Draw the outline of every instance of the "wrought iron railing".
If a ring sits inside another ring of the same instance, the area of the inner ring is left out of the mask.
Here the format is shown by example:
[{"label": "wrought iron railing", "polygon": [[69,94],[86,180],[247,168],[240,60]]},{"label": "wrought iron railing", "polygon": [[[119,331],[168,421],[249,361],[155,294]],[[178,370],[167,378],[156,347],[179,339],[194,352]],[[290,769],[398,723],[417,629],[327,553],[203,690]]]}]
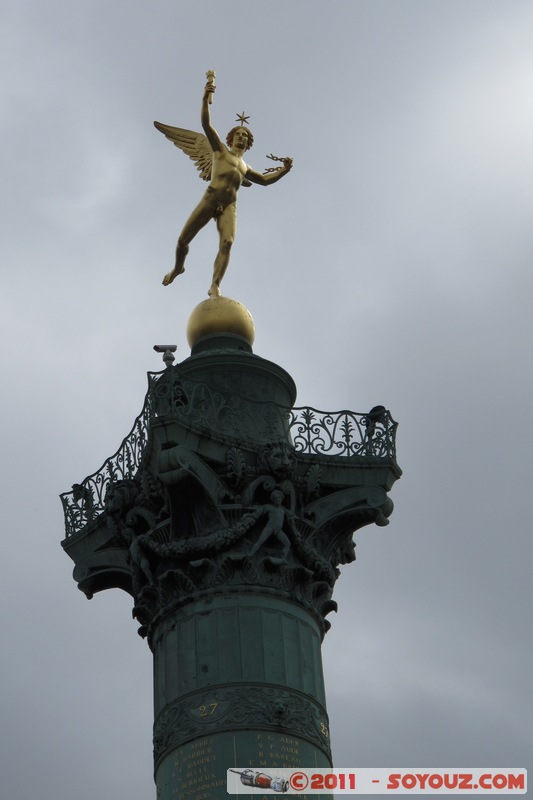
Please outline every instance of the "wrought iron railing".
[{"label": "wrought iron railing", "polygon": [[147,447],[150,425],[154,418],[172,416],[192,430],[226,442],[264,444],[277,440],[290,441],[296,453],[351,458],[358,457],[396,460],[395,436],[397,425],[384,407],[376,406],[367,414],[348,411],[324,412],[307,407],[289,409],[275,404],[249,400],[238,395],[216,391],[205,384],[181,378],[178,368],[174,367],[158,373],[148,373],[149,387],[142,410],[136,419],[129,435],[124,439],[116,453],[107,459],[99,470],[61,496],[65,517],[66,537],[72,536],[103,512],[109,486],[120,480],[134,478],[140,470]]},{"label": "wrought iron railing", "polygon": [[[98,516],[104,509],[106,496],[109,486],[117,481],[134,477],[140,469],[148,440],[149,424],[154,417],[153,402],[153,393],[149,388],[141,411],[135,420],[132,430],[123,440],[117,451],[105,461],[100,469],[83,480],[81,484],[74,484],[71,491],[60,495],[64,511],[66,536],[68,537],[76,533]],[[149,387],[151,386],[151,381],[156,379],[157,373],[148,373]]]},{"label": "wrought iron railing", "polygon": [[309,407],[295,408],[289,412],[289,430],[294,448],[296,452],[320,455],[329,455],[349,457],[360,456],[395,459],[396,453],[395,441],[397,424],[385,408],[378,406],[365,414],[345,410],[337,412],[322,412]]}]

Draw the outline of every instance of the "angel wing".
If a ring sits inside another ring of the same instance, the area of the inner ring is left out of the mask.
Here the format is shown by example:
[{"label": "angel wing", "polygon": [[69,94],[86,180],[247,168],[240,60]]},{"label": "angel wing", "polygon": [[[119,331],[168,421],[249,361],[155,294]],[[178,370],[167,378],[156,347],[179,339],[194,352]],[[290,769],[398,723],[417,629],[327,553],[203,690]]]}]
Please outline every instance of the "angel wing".
[{"label": "angel wing", "polygon": [[213,155],[207,137],[203,134],[185,129],[170,126],[154,121],[154,125],[158,130],[164,134],[166,138],[185,153],[190,159],[194,161],[202,179],[208,182],[211,178]]},{"label": "angel wing", "polygon": [[[197,168],[200,173],[200,177],[206,181],[210,181],[212,172],[213,154],[207,138],[205,135],[185,129],[170,126],[154,121],[154,127],[164,134],[166,138],[179,148],[194,161]],[[244,178],[241,185],[250,188],[252,184],[248,179]]]}]

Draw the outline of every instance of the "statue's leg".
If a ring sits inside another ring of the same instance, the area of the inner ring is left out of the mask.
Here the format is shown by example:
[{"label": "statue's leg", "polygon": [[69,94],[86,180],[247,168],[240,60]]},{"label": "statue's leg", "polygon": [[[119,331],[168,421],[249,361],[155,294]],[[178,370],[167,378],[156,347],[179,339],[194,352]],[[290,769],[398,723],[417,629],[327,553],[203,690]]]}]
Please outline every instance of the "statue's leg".
[{"label": "statue's leg", "polygon": [[259,538],[253,546],[248,555],[253,555],[262,545],[270,536],[273,532],[272,527],[268,522],[261,534]]},{"label": "statue's leg", "polygon": [[236,230],[236,204],[234,203],[224,209],[222,213],[217,217],[217,228],[219,235],[219,248],[217,256],[215,260],[212,283],[208,293],[210,297],[220,296],[220,284],[227,268],[229,261],[231,248],[234,241]]},{"label": "statue's leg", "polygon": [[185,271],[184,264],[189,248],[189,244],[199,231],[213,218],[215,211],[213,204],[206,192],[206,194],[187,220],[179,237],[176,249],[175,267],[163,277],[163,285],[169,285],[180,274]]},{"label": "statue's leg", "polygon": [[283,531],[279,531],[278,536],[279,539],[284,546],[284,549],[282,557],[285,560],[287,557],[291,547],[291,543],[289,539]]}]

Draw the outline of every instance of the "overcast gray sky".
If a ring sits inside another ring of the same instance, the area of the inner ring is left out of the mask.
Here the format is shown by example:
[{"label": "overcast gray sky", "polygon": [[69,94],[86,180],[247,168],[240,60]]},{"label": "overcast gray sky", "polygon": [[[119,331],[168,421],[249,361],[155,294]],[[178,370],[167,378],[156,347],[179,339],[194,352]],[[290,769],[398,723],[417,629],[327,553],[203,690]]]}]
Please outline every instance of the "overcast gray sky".
[{"label": "overcast gray sky", "polygon": [[112,0],[4,0],[0,14],[2,286],[3,496],[0,786],[5,800],[145,800],[156,795],[152,779],[151,655],[131,616],[131,598],[117,590],[86,600],[71,578],[71,563],[60,547],[64,526],[58,495],[99,467],[129,431],[144,399],[147,371],[163,368],[151,346],[158,341],[178,343],[178,360],[187,357],[186,320],[209,286],[216,241],[215,228],[204,230],[192,244],[186,272],[169,288],[161,287],[182,224],[203,190],[192,163],[153,129],[152,120],[198,130],[200,101],[207,68],[218,71],[212,122],[224,134],[244,108],[256,140],[247,160],[259,172],[268,167],[267,152],[295,158],[292,173],[274,187],[244,190],[239,202],[239,228],[223,292],[248,305],[257,325],[255,353],[283,365],[299,385],[298,403],[330,411],[386,405],[399,423],[399,462],[405,473],[391,494],[396,506],[388,528],[365,527],[357,535],[357,562],[344,568],[335,595],[340,607],[323,647],[335,762],[338,766],[525,767],[531,754],[531,488],[533,192],[533,6],[529,0],[275,0],[243,3]]}]

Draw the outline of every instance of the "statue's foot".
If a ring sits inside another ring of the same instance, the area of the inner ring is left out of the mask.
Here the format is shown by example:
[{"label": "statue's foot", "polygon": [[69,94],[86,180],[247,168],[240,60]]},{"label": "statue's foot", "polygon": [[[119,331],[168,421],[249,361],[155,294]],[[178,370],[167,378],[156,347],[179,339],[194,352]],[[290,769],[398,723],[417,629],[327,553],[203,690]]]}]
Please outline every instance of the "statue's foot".
[{"label": "statue's foot", "polygon": [[208,296],[211,298],[219,297],[221,296],[221,292],[219,287],[217,283],[212,283],[212,284],[208,292]]},{"label": "statue's foot", "polygon": [[162,284],[166,286],[172,283],[177,276],[185,271],[184,267],[178,268],[180,267],[173,267],[175,268],[165,275],[163,279]]}]

